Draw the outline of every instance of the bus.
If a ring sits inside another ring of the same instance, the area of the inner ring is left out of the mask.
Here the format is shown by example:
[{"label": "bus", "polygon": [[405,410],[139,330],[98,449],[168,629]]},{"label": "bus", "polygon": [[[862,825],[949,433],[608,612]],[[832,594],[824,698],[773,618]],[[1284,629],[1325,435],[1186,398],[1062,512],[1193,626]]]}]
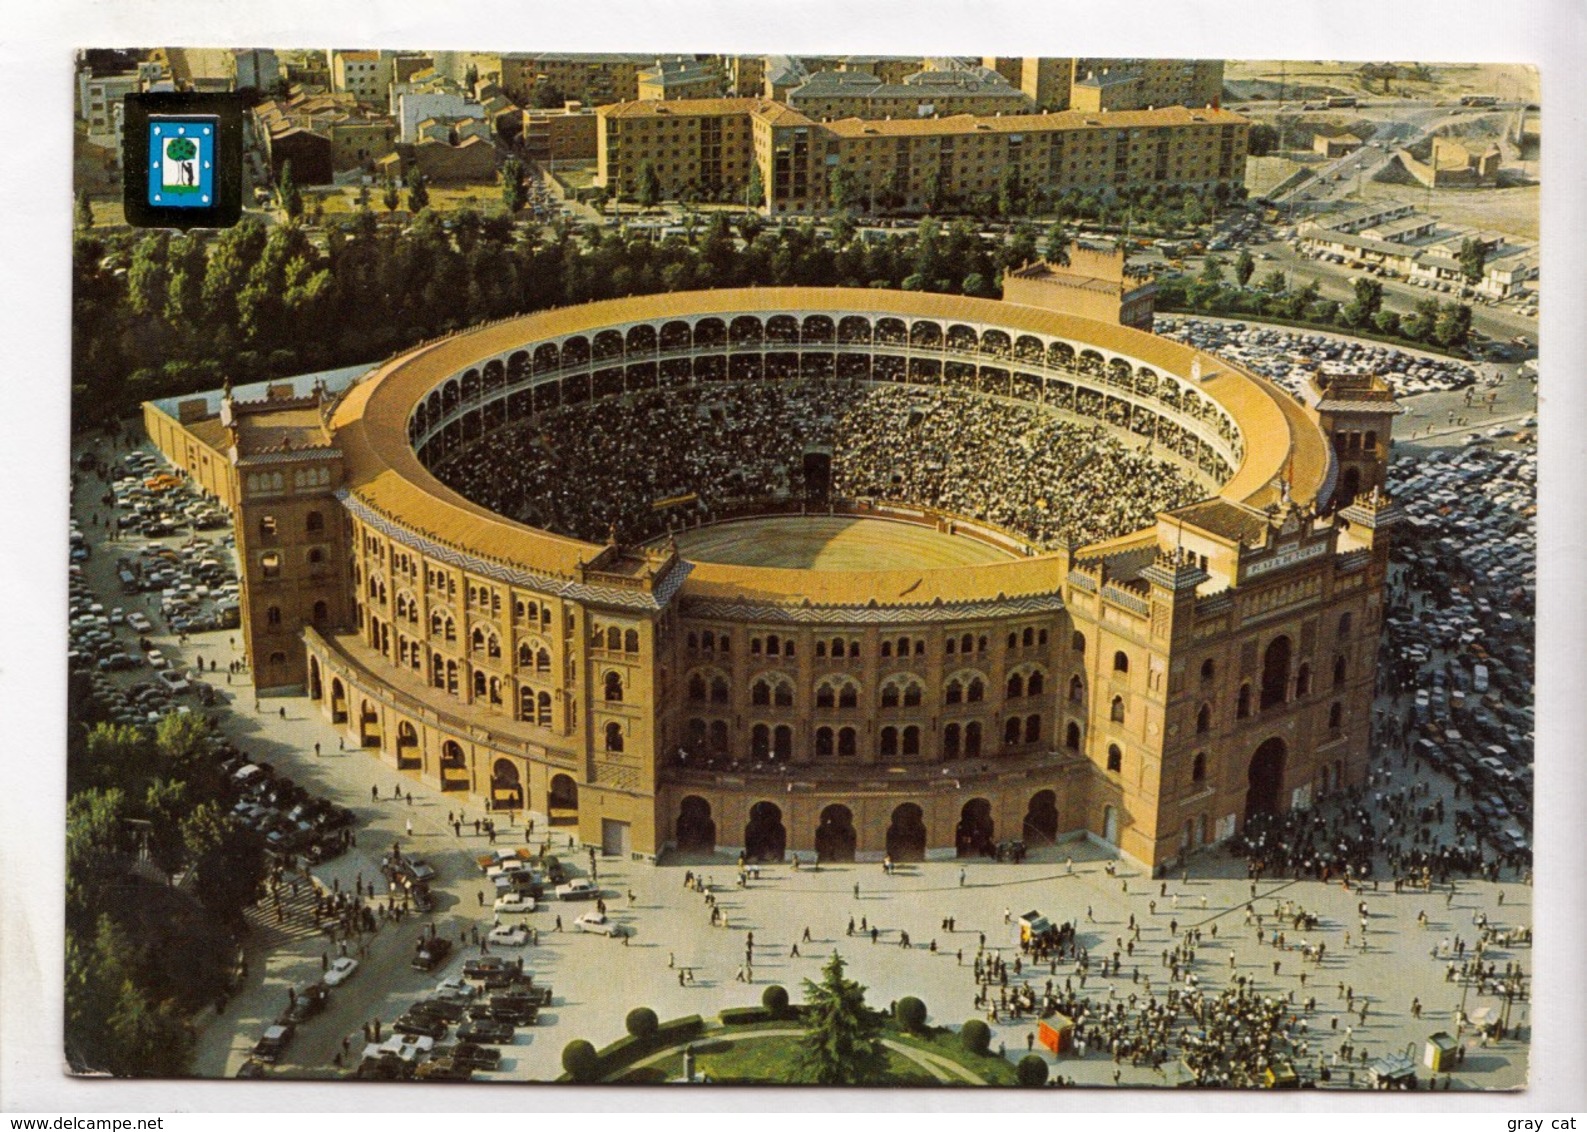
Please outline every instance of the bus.
[{"label": "bus", "polygon": [[1487,96],[1470,95],[1461,97],[1460,102],[1461,107],[1489,107],[1496,106],[1498,101],[1497,96]]},{"label": "bus", "polygon": [[1342,108],[1354,108],[1358,106],[1358,101],[1356,97],[1348,96],[1332,96],[1327,98],[1325,106],[1329,109]]}]

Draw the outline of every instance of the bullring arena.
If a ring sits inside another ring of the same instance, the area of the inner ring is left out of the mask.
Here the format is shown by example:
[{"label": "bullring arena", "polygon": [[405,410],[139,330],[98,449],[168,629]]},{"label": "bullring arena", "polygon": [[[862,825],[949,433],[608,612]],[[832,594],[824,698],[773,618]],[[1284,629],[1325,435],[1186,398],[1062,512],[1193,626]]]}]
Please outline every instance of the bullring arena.
[{"label": "bullring arena", "polygon": [[151,434],[169,457],[237,512],[248,650],[261,687],[302,687],[369,756],[498,809],[537,810],[608,852],[651,860],[667,852],[901,860],[988,853],[1008,839],[1038,846],[1088,836],[1152,866],[1231,836],[1247,815],[1291,808],[1361,779],[1369,747],[1375,658],[1393,504],[1380,493],[1395,405],[1380,380],[1340,378],[1298,400],[1233,364],[1138,330],[1019,303],[879,290],[780,288],[663,294],[547,311],[448,336],[390,360],[338,391],[283,382],[255,400],[221,397],[145,408]]}]

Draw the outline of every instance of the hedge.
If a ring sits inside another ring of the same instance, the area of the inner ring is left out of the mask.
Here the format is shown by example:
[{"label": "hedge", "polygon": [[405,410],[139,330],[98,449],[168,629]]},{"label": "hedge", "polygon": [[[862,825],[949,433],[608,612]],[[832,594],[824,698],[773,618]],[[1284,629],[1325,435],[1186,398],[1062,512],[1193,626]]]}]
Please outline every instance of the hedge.
[{"label": "hedge", "polygon": [[718,1016],[719,1020],[724,1026],[746,1025],[769,1021],[773,1020],[776,1016],[773,1012],[763,1007],[742,1007],[723,1009]]},{"label": "hedge", "polygon": [[581,1082],[593,1081],[601,1073],[601,1061],[592,1044],[582,1038],[569,1043],[564,1049],[561,1059],[563,1067],[573,1080]]},{"label": "hedge", "polygon": [[897,1001],[895,1008],[895,1016],[899,1025],[910,1031],[919,1031],[925,1024],[928,1012],[925,1004],[918,997],[906,996]]}]

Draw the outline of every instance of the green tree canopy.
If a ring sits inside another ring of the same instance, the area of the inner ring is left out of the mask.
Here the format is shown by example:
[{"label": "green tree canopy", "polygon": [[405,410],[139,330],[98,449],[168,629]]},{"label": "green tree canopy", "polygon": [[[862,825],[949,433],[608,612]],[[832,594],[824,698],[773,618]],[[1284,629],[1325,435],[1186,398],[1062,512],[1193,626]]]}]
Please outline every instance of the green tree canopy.
[{"label": "green tree canopy", "polygon": [[799,1066],[808,1079],[821,1085],[857,1085],[881,1081],[885,1069],[884,1052],[880,1040],[883,1023],[880,1017],[864,1005],[865,986],[844,977],[845,963],[835,951],[823,967],[821,981],[804,980],[806,1032],[800,1044]]}]

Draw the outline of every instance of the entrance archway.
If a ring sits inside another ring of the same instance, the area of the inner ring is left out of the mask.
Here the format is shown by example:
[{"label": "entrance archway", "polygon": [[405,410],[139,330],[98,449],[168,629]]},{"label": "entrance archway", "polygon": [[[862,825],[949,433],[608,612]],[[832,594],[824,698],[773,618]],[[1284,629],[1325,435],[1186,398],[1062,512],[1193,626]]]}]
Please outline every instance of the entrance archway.
[{"label": "entrance archway", "polygon": [[309,670],[309,693],[312,700],[318,701],[322,698],[323,692],[319,663],[317,659],[311,656]]},{"label": "entrance archway", "polygon": [[1050,845],[1055,843],[1058,830],[1058,814],[1055,791],[1043,790],[1035,794],[1030,800],[1023,824],[1023,840],[1032,845]]},{"label": "entrance archway", "polygon": [[517,766],[510,760],[502,758],[496,760],[493,766],[491,782],[491,809],[517,810],[523,808],[524,802],[522,784]]},{"label": "entrance archway", "polygon": [[567,774],[556,774],[552,779],[549,785],[547,800],[548,820],[551,825],[578,824],[578,784]]},{"label": "entrance archway", "polygon": [[991,855],[994,850],[994,826],[990,802],[982,798],[975,798],[966,803],[961,811],[961,817],[956,829],[956,843],[957,855],[961,857]]},{"label": "entrance archway", "polygon": [[1342,508],[1348,506],[1360,492],[1361,480],[1361,474],[1359,469],[1355,467],[1346,468],[1340,487],[1337,507]]},{"label": "entrance archway", "polygon": [[365,748],[380,748],[382,741],[382,733],[378,713],[372,703],[367,700],[362,700],[360,707],[360,745]]},{"label": "entrance archway", "polygon": [[441,779],[441,787],[443,791],[465,791],[469,789],[470,783],[467,762],[461,746],[453,740],[448,740],[443,744],[440,761]]},{"label": "entrance archway", "polygon": [[679,851],[711,853],[715,850],[716,829],[709,803],[699,796],[691,795],[682,799],[675,827],[675,840]]},{"label": "entrance archway", "polygon": [[1119,838],[1119,819],[1117,809],[1111,805],[1104,808],[1103,821],[1103,840],[1110,845],[1117,846]]},{"label": "entrance archway", "polygon": [[908,861],[913,862],[924,861],[927,842],[927,832],[921,807],[913,803],[905,803],[895,807],[887,833],[886,846],[888,855],[896,862]]},{"label": "entrance archway", "polygon": [[1278,812],[1283,781],[1287,748],[1282,738],[1272,737],[1259,746],[1251,759],[1248,770],[1248,788],[1244,818],[1248,821],[1257,814]]},{"label": "entrance archway", "polygon": [[333,724],[343,724],[347,722],[348,714],[348,708],[346,692],[339,678],[333,678],[331,684],[331,711]]},{"label": "entrance archway", "polygon": [[781,861],[786,851],[786,830],[782,823],[781,809],[774,804],[762,801],[755,804],[750,810],[749,821],[744,830],[744,851],[747,859],[759,861]]},{"label": "entrance archway", "polygon": [[412,723],[405,721],[400,721],[397,728],[396,749],[399,769],[416,769],[422,765],[422,756],[418,749],[418,738],[416,730]]},{"label": "entrance archway", "polygon": [[815,838],[815,847],[818,860],[824,862],[851,862],[855,860],[857,836],[853,823],[852,811],[846,806],[836,804],[827,806],[822,812]]}]

